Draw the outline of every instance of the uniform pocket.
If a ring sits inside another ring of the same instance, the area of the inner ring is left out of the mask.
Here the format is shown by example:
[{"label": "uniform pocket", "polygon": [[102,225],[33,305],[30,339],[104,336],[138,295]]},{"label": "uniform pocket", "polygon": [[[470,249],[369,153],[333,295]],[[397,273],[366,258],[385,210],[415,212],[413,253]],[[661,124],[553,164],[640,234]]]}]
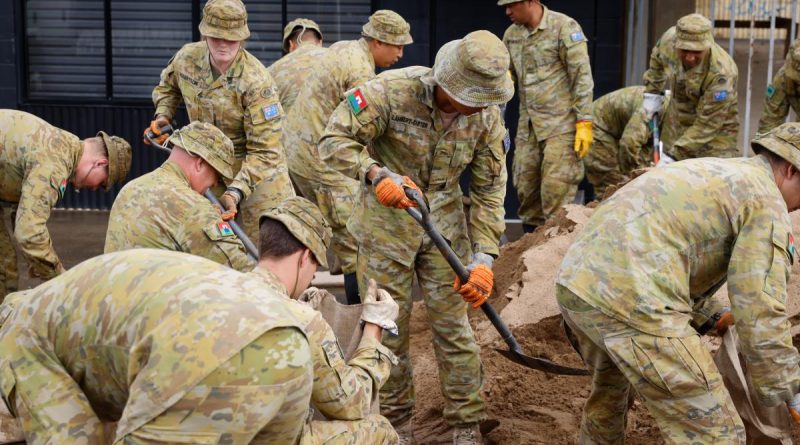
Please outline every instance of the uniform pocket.
[{"label": "uniform pocket", "polygon": [[794,247],[793,237],[790,232],[780,229],[773,224],[772,235],[772,261],[765,277],[763,291],[774,298],[783,300],[785,297],[785,293],[795,252]]}]

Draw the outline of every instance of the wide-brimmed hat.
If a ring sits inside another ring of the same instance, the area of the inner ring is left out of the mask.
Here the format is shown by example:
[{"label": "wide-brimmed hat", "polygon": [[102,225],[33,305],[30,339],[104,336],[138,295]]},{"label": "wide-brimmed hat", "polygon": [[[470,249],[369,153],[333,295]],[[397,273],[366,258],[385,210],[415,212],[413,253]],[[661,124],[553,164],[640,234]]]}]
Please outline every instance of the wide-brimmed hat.
[{"label": "wide-brimmed hat", "polygon": [[100,130],[96,136],[101,138],[106,148],[108,156],[108,179],[105,188],[107,190],[114,184],[123,182],[127,176],[130,168],[132,155],[131,145],[123,138],[116,136],[112,136]]},{"label": "wide-brimmed hat", "polygon": [[305,198],[294,196],[286,199],[277,206],[262,213],[259,219],[268,218],[279,221],[287,228],[292,235],[313,253],[319,265],[328,268],[326,253],[331,241],[332,233],[330,226],[325,219],[317,206]]},{"label": "wide-brimmed hat", "polygon": [[433,69],[433,76],[436,82],[449,95],[463,105],[473,107],[483,107],[504,104],[512,98],[514,93],[514,85],[509,73],[510,56],[503,42],[489,31],[479,30],[468,34],[462,39],[449,42],[442,47],[437,54]]},{"label": "wide-brimmed hat", "polygon": [[224,133],[215,126],[206,122],[195,121],[176,131],[168,138],[167,142],[179,147],[187,152],[200,157],[210,165],[222,176],[229,181],[235,176],[233,166],[235,160],[233,143]]},{"label": "wide-brimmed hat", "polygon": [[318,24],[312,20],[305,18],[298,18],[291,21],[284,27],[283,34],[283,39],[282,43],[284,52],[289,52],[289,42],[288,40],[293,31],[298,28],[302,28],[304,32],[309,29],[317,32],[321,39],[323,39],[323,35]]},{"label": "wide-brimmed hat", "polygon": [[247,13],[244,4],[239,0],[209,0],[203,9],[203,17],[199,27],[200,35],[233,41],[244,41],[251,35],[247,23]]},{"label": "wide-brimmed hat", "polygon": [[759,147],[765,149],[777,155],[792,164],[796,169],[800,170],[800,123],[790,122],[781,125],[764,134],[759,134],[752,140],[751,145],[755,152]]},{"label": "wide-brimmed hat", "polygon": [[714,40],[712,32],[713,28],[710,20],[701,14],[693,13],[679,19],[676,28],[676,34],[675,47],[678,49],[694,51],[702,51],[710,48],[714,42]]},{"label": "wide-brimmed hat", "polygon": [[368,21],[362,28],[362,35],[369,37],[382,42],[394,45],[408,45],[414,42],[410,32],[410,24],[401,16],[395,12],[390,10],[379,10],[370,16]]}]

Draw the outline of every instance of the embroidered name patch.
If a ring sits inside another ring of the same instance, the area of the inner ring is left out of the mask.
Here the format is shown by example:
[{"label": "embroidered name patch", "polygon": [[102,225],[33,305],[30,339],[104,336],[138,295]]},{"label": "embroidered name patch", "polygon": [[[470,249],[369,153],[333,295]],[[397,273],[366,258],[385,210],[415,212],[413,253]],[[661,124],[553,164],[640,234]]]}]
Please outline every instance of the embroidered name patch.
[{"label": "embroidered name patch", "polygon": [[766,94],[768,98],[772,98],[775,93],[775,89],[773,85],[771,84],[767,87]]},{"label": "embroidered name patch", "polygon": [[354,114],[358,114],[368,107],[368,105],[360,89],[356,89],[355,91],[347,96],[348,101],[350,104]]},{"label": "embroidered name patch", "polygon": [[726,91],[716,91],[718,92],[714,92],[713,97],[715,101],[721,101],[725,100],[728,96],[728,92]]},{"label": "embroidered name patch", "polygon": [[426,129],[429,127],[429,123],[421,120],[404,116],[392,114],[391,119],[392,121],[406,124],[417,127],[422,129]]},{"label": "embroidered name patch", "polygon": [[217,228],[221,236],[230,236],[234,235],[234,233],[230,226],[228,222],[220,222],[218,223],[217,224]]},{"label": "embroidered name patch", "polygon": [[278,104],[273,104],[262,107],[263,114],[265,119],[270,120],[275,118],[280,115],[280,109]]},{"label": "embroidered name patch", "polygon": [[569,35],[572,42],[577,42],[585,40],[585,38],[582,32],[575,32]]}]

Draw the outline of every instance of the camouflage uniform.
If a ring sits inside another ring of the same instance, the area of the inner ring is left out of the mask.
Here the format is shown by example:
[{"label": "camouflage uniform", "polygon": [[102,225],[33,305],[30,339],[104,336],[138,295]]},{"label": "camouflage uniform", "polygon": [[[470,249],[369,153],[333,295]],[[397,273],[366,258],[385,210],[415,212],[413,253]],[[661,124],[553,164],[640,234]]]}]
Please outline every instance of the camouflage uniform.
[{"label": "camouflage uniform", "polygon": [[[135,248],[154,248],[184,252],[204,257],[243,272],[252,269],[253,263],[248,259],[243,244],[234,234],[228,223],[222,220],[220,214],[205,197],[192,189],[184,172],[178,164],[168,160],[159,168],[128,183],[117,196],[110,213],[105,245],[105,253]],[[220,130],[205,122],[195,122],[175,132],[168,141],[178,146],[189,153],[201,157],[227,179],[232,178],[234,159],[232,143]]]},{"label": "camouflage uniform", "polygon": [[767,89],[763,113],[759,121],[758,133],[765,133],[785,122],[791,108],[797,115],[800,110],[800,40],[794,40],[788,52],[784,66],[780,68]]},{"label": "camouflage uniform", "polygon": [[[770,407],[791,399],[800,389],[800,357],[793,346],[786,314],[786,289],[790,265],[796,255],[786,203],[776,185],[770,163],[764,155],[752,158],[691,160],[656,169],[634,180],[598,208],[565,256],[557,278],[559,302],[568,325],[576,335],[580,353],[594,373],[592,391],[584,410],[580,443],[622,443],[624,432],[624,415],[631,384],[642,397],[670,443],[745,443],[744,428],[710,355],[690,323],[698,305],[711,312],[706,301],[725,280],[744,356],[760,401]],[[780,128],[774,137],[753,141],[783,156],[774,146],[794,152],[793,164],[800,165],[800,128]]]},{"label": "camouflage uniform", "polygon": [[[500,236],[505,229],[503,204],[507,177],[504,147],[505,131],[498,106],[491,106],[469,116],[458,115],[448,128],[444,128],[440,109],[435,105],[434,92],[439,83],[437,73],[449,73],[457,63],[462,72],[464,64],[475,63],[474,71],[488,78],[505,80],[503,95],[489,103],[505,103],[513,94],[513,86],[506,76],[508,57],[500,41],[486,31],[479,31],[477,40],[485,42],[487,34],[497,45],[482,44],[472,52],[459,52],[467,38],[446,44],[440,51],[435,68],[427,71],[413,66],[414,72],[377,78],[361,86],[337,107],[319,144],[319,150],[323,160],[350,177],[361,178],[360,202],[348,226],[359,242],[357,265],[358,280],[363,292],[370,277],[387,289],[400,306],[398,337],[384,336],[384,342],[398,357],[400,362],[381,391],[381,411],[396,427],[410,420],[414,399],[411,363],[408,353],[412,279],[416,275],[423,294],[434,335],[433,345],[437,359],[442,392],[445,397],[444,418],[450,425],[473,424],[485,418],[484,402],[480,394],[483,378],[478,348],[467,318],[467,305],[453,289],[454,273],[420,225],[402,210],[384,207],[364,180],[365,173],[374,164],[382,165],[394,172],[411,178],[426,194],[435,224],[463,261],[468,261],[472,251],[496,255]],[[470,173],[470,195],[472,202],[468,216],[464,213],[459,178],[467,168]],[[459,88],[475,87],[472,83]]]},{"label": "camouflage uniform", "polygon": [[[680,19],[677,26],[666,31],[652,50],[649,67],[644,76],[645,92],[661,94],[666,90],[672,90],[672,99],[664,114],[661,137],[665,153],[677,160],[710,156],[723,157],[737,156],[738,114],[738,96],[737,92],[738,72],[737,66],[729,54],[712,40],[710,21],[698,14],[692,14]],[[706,48],[708,52],[701,63],[687,72],[678,56],[678,46],[688,49]]]},{"label": "camouflage uniform", "polygon": [[577,121],[592,121],[593,82],[586,39],[579,24],[571,18],[542,6],[544,11],[541,21],[536,29],[512,23],[502,38],[511,56],[511,73],[519,94],[520,106],[513,165],[513,180],[520,202],[519,215],[525,225],[540,225],[563,205],[571,201],[584,174],[583,164],[574,151],[575,125]]},{"label": "camouflage uniform", "polygon": [[86,261],[61,276],[30,291],[12,294],[0,308],[5,319],[0,332],[0,393],[13,414],[19,418],[28,444],[108,444],[102,423],[118,421],[114,444],[217,443],[297,443],[311,394],[312,378],[311,352],[303,328],[311,312],[299,304],[290,304],[263,285],[263,281],[195,256],[148,249],[103,255]]},{"label": "camouflage uniform", "polygon": [[[199,121],[211,123],[221,130],[233,141],[237,163],[235,168],[236,176],[227,186],[241,190],[243,201],[240,205],[243,228],[250,237],[257,239],[259,213],[295,194],[288,175],[285,153],[281,143],[281,123],[283,112],[274,82],[266,69],[257,58],[241,47],[227,72],[218,76],[212,71],[207,44],[203,41],[188,44],[176,53],[161,74],[161,80],[152,95],[156,110],[155,115],[173,117],[181,100],[185,103],[190,121]],[[204,21],[209,14],[208,8],[221,1],[242,4],[231,0],[219,0],[207,3],[204,9]],[[233,39],[226,34],[229,40],[243,40],[249,35],[249,30],[246,35]],[[241,26],[241,21],[230,20],[230,26]],[[201,22],[201,34],[207,35],[208,31]]]},{"label": "camouflage uniform", "polygon": [[[63,266],[54,249],[46,224],[52,209],[63,196],[68,182],[73,180],[73,174],[84,151],[84,143],[77,136],[53,126],[31,114],[14,110],[0,110],[0,200],[16,206],[16,215],[13,236],[27,260],[32,274],[45,279],[53,278]],[[124,140],[99,132],[109,152],[108,186],[123,181],[129,169],[131,156],[130,146]],[[0,251],[6,259],[4,264],[12,269],[0,271],[0,300],[5,295],[6,289],[16,289],[16,256],[10,235],[4,227],[0,227]]]},{"label": "camouflage uniform", "polygon": [[301,89],[306,85],[315,65],[323,59],[329,49],[310,43],[304,43],[294,51],[282,57],[267,68],[277,87],[281,104],[286,114],[289,114]]},{"label": "camouflage uniform", "polygon": [[[317,204],[333,230],[333,251],[342,264],[344,274],[355,273],[357,244],[347,229],[346,224],[353,211],[358,192],[358,182],[334,170],[321,160],[316,144],[322,135],[333,111],[345,98],[346,92],[374,77],[376,67],[366,39],[362,38],[356,41],[340,41],[331,46],[325,56],[316,63],[304,86],[298,94],[295,104],[286,117],[282,143],[288,148],[289,167],[293,182],[303,196]],[[386,23],[373,23],[381,11],[377,11],[363,29],[375,39],[394,44],[411,43],[410,26],[396,13],[390,12],[380,15]]]},{"label": "camouflage uniform", "polygon": [[614,91],[596,100],[593,104],[593,145],[585,159],[586,177],[594,187],[597,194],[601,196],[608,186],[626,182],[630,179],[627,175],[631,170],[647,166],[652,159],[652,148],[646,145],[651,142],[651,132],[642,106],[644,86],[633,86]]}]

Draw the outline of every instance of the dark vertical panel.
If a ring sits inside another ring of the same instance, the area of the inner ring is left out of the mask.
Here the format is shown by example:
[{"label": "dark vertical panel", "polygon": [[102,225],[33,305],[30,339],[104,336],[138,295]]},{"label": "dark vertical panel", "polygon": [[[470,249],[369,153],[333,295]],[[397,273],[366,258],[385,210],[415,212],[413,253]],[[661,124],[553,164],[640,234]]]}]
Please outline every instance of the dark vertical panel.
[{"label": "dark vertical panel", "polygon": [[431,4],[435,2],[412,2],[400,0],[382,0],[375,2],[378,9],[387,9],[395,11],[402,16],[410,24],[411,32],[414,42],[410,45],[404,46],[404,56],[397,64],[391,67],[393,69],[416,65],[430,66],[434,60],[430,57],[431,51]]}]

